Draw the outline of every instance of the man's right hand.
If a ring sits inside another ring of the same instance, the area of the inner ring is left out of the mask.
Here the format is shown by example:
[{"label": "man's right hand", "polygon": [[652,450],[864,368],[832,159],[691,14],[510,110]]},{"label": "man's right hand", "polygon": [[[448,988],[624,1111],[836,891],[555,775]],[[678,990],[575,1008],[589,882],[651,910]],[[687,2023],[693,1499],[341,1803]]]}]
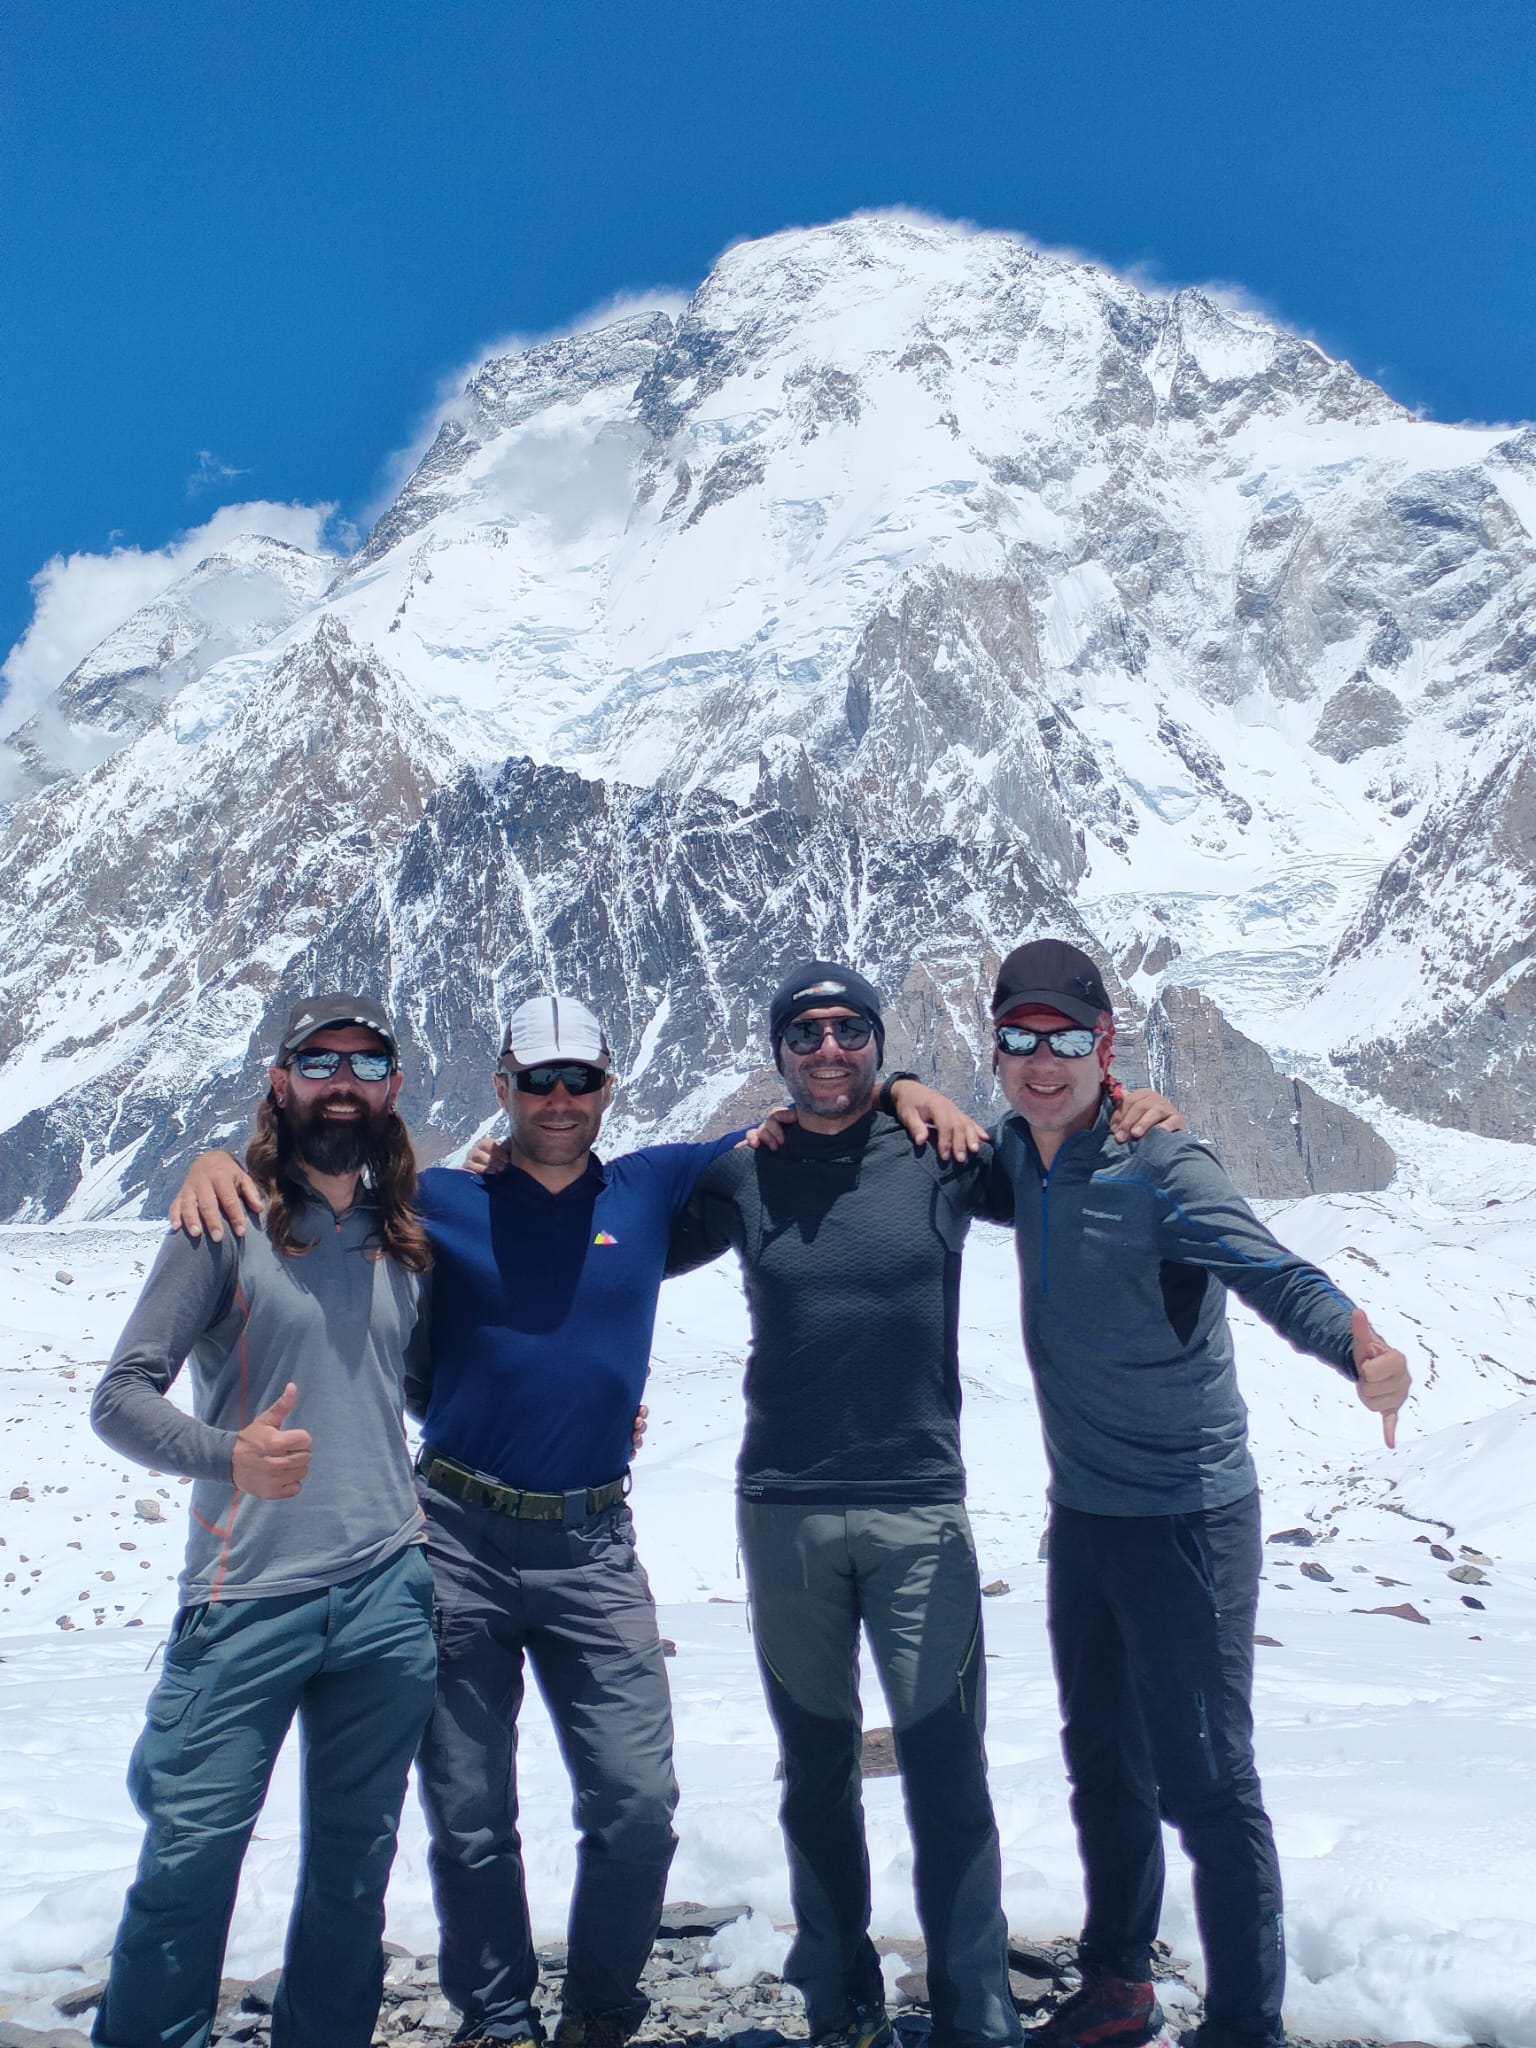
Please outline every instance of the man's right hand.
[{"label": "man's right hand", "polygon": [[239,1492],[263,1499],[286,1499],[295,1497],[300,1491],[311,1462],[312,1440],[308,1431],[286,1429],[286,1422],[298,1398],[297,1385],[290,1383],[273,1403],[237,1434],[232,1455],[232,1479]]},{"label": "man's right hand", "polygon": [[491,1175],[504,1171],[510,1163],[510,1150],[505,1141],[482,1138],[471,1147],[462,1164],[462,1170],[483,1175]]},{"label": "man's right hand", "polygon": [[1351,1313],[1352,1344],[1356,1374],[1358,1399],[1368,1408],[1381,1415],[1385,1445],[1395,1449],[1397,1416],[1408,1396],[1412,1381],[1404,1355],[1386,1343],[1374,1330],[1365,1312],[1357,1308]]},{"label": "man's right hand", "polygon": [[221,1243],[226,1219],[237,1238],[245,1234],[248,1213],[259,1216],[262,1207],[259,1188],[228,1151],[214,1150],[196,1157],[168,1211],[170,1225],[196,1242],[205,1228],[212,1242]]}]

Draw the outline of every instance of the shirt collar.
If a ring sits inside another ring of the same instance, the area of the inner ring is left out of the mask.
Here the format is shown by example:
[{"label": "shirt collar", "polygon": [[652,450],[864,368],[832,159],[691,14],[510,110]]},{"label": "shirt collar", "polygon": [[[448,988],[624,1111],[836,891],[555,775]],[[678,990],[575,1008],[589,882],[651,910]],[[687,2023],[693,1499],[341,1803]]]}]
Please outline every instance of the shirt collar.
[{"label": "shirt collar", "polygon": [[499,1172],[482,1177],[493,1194],[499,1187],[507,1198],[531,1202],[561,1203],[582,1200],[603,1190],[609,1183],[609,1167],[594,1151],[582,1175],[555,1194],[520,1167],[510,1163]]}]

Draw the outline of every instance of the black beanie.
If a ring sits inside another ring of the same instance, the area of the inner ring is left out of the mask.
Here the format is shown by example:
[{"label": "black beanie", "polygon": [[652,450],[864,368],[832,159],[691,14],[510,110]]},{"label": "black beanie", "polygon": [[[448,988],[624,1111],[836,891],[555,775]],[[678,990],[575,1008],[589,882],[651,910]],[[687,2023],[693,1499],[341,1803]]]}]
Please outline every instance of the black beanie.
[{"label": "black beanie", "polygon": [[879,994],[867,980],[849,967],[828,961],[813,959],[799,962],[782,981],[770,1004],[770,1033],[776,1066],[782,1067],[781,1037],[785,1025],[812,1009],[844,1007],[867,1019],[873,1029],[878,1063],[884,1060],[884,1031]]}]

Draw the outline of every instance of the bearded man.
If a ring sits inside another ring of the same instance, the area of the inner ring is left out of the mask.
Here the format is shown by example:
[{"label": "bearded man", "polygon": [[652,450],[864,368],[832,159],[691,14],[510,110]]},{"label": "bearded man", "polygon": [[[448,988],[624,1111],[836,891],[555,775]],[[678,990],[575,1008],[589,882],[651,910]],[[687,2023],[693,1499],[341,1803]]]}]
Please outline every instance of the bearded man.
[{"label": "bearded man", "polygon": [[[368,2048],[381,2000],[383,1903],[409,1767],[434,1700],[433,1585],[401,1417],[409,1355],[425,1337],[421,1295],[430,1247],[411,1206],[417,1183],[410,1141],[394,1107],[401,1084],[393,1026],[376,1002],[345,993],[301,1002],[283,1035],[245,1160],[263,1199],[262,1221],[239,1236],[167,1236],[92,1403],[96,1431],[129,1459],[194,1480],[179,1609],[128,1778],[147,1831],[92,2035],[97,2048],[203,2048],[214,2022],[226,1938],[244,1853],[290,1722],[300,1720],[304,1781],[302,1864],[273,2019],[273,2048]],[[190,1358],[195,1412],[188,1416],[166,1394]]]}]

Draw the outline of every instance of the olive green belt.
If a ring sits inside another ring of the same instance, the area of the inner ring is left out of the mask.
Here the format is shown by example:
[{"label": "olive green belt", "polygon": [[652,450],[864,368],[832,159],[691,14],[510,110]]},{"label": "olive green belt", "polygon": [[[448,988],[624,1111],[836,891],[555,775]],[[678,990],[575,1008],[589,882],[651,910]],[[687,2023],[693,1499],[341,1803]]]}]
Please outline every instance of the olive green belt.
[{"label": "olive green belt", "polygon": [[417,1466],[427,1485],[464,1503],[514,1517],[546,1521],[579,1520],[624,1500],[628,1480],[621,1478],[597,1488],[560,1493],[541,1493],[504,1485],[446,1458],[423,1451]]}]

